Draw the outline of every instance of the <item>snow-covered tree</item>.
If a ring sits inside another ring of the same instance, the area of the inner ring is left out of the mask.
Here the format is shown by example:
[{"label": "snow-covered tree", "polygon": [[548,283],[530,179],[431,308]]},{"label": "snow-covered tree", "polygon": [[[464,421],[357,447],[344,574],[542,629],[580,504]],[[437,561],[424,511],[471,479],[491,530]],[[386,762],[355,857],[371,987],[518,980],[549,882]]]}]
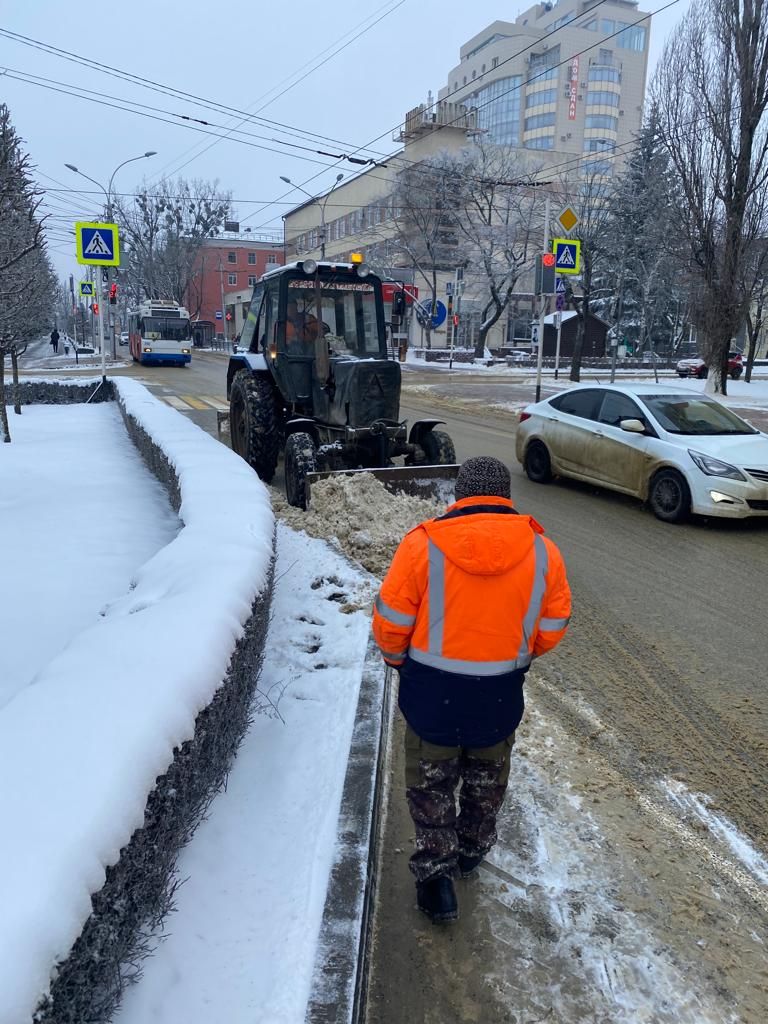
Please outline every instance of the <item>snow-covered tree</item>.
[{"label": "snow-covered tree", "polygon": [[697,325],[702,353],[709,367],[708,389],[726,393],[728,350],[746,315],[750,299],[743,285],[744,265],[757,238],[765,236],[765,227],[755,208],[762,203],[768,179],[768,128],[765,117],[768,100],[768,0],[695,0],[667,43],[652,83],[652,96],[659,113],[659,135],[668,154],[680,189],[681,200],[671,212],[670,231],[679,233],[687,243],[695,290],[692,314]]}]

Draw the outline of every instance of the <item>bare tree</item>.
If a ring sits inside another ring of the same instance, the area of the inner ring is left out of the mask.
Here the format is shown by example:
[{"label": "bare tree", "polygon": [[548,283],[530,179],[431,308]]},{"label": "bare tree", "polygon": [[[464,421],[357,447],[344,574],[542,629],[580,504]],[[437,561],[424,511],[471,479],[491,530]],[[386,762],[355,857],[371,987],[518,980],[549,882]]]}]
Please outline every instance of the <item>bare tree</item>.
[{"label": "bare tree", "polygon": [[745,318],[749,300],[743,285],[745,259],[763,229],[754,211],[768,180],[768,134],[764,120],[768,97],[768,0],[695,0],[666,45],[652,85],[652,96],[659,112],[659,133],[674,167],[682,198],[675,212],[675,227],[687,241],[698,285],[692,311],[709,371],[708,389],[725,394],[730,343]]},{"label": "bare tree", "polygon": [[197,180],[190,182],[180,178],[175,181],[165,180],[151,190],[145,185],[138,190],[134,202],[120,205],[120,214],[126,238],[127,260],[123,273],[136,301],[146,298],[170,298],[182,303],[187,299],[199,269],[198,257],[204,238],[218,236],[230,215],[231,195],[219,191],[217,182]]},{"label": "bare tree", "polygon": [[609,234],[608,227],[611,211],[609,200],[610,190],[604,175],[604,169],[599,162],[593,166],[585,165],[582,176],[573,183],[561,182],[561,197],[574,211],[579,219],[578,232],[581,243],[580,293],[576,293],[570,281],[566,280],[566,301],[575,308],[578,318],[577,331],[571,363],[570,380],[579,382],[587,324],[596,283],[600,277],[601,266],[609,249]]},{"label": "bare tree", "polygon": [[481,319],[475,346],[475,358],[483,358],[488,334],[508,308],[520,278],[531,266],[535,221],[540,215],[540,205],[532,188],[525,186],[531,172],[525,162],[512,149],[480,143],[456,156],[444,157],[439,166],[461,183],[451,211],[461,261],[465,268],[465,277],[480,297]]}]

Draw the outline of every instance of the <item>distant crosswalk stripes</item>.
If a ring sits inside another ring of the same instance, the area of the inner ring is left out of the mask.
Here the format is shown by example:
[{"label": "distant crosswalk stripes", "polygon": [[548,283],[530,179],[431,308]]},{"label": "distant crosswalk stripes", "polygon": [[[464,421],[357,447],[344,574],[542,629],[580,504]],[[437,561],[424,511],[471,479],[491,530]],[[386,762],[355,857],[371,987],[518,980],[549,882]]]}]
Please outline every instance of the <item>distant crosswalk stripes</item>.
[{"label": "distant crosswalk stripes", "polygon": [[188,412],[193,410],[202,411],[208,410],[217,411],[229,411],[229,404],[224,396],[158,395],[161,400],[179,411]]}]

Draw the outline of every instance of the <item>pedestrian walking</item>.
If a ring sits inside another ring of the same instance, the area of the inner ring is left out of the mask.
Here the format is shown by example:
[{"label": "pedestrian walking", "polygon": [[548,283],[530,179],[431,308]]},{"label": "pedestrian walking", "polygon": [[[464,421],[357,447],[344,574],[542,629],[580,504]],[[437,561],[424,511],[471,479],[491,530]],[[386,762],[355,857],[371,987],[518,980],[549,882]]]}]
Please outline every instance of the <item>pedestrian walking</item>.
[{"label": "pedestrian walking", "polygon": [[54,354],[58,354],[58,345],[60,336],[58,331],[55,327],[51,333],[50,338],[50,343],[53,349]]},{"label": "pedestrian walking", "polygon": [[[421,524],[408,533],[399,546],[374,604],[374,636],[386,663],[399,670],[399,706],[406,721],[405,752],[406,798],[417,836],[409,865],[416,882],[418,907],[435,922],[457,919],[458,909],[453,877],[469,877],[497,841],[496,820],[506,791],[515,732],[524,713],[523,683],[532,660],[555,648],[565,634],[572,604],[562,555],[532,516],[519,514],[512,504],[510,471],[498,459],[482,457],[465,460],[457,476],[454,502],[443,515]],[[461,781],[458,816],[454,793]]]}]

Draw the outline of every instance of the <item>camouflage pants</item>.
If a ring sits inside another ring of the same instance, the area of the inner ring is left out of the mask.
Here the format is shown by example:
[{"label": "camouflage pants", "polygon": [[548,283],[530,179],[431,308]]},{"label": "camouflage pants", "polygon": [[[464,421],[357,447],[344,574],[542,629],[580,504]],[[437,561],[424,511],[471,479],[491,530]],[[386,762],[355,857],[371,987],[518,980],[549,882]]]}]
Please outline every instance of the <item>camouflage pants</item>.
[{"label": "camouflage pants", "polygon": [[[425,742],[406,724],[405,746],[406,758],[406,794],[409,810],[416,829],[415,846],[409,866],[417,881],[424,881],[434,876],[455,874],[459,852],[468,856],[484,856],[497,841],[496,818],[502,804],[508,781],[514,733],[496,746],[483,748],[443,747]],[[460,781],[461,785],[458,798],[459,814],[456,805],[456,789]]]}]

